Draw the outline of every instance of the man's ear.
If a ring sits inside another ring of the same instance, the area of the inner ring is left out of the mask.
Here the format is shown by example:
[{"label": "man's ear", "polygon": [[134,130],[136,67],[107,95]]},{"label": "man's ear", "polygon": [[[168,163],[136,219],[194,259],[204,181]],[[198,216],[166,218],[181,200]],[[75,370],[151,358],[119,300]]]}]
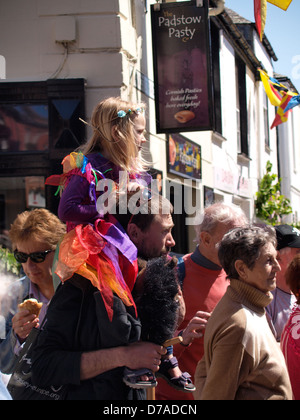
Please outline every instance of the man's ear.
[{"label": "man's ear", "polygon": [[136,224],[132,223],[130,223],[127,227],[127,233],[132,242],[136,245],[140,242],[141,234],[141,230]]},{"label": "man's ear", "polygon": [[208,232],[202,231],[204,232],[201,232],[200,236],[200,240],[203,245],[207,248],[209,248],[209,247],[211,243],[211,236]]},{"label": "man's ear", "polygon": [[236,260],[234,266],[235,264],[235,268],[239,276],[242,280],[246,280],[247,276],[247,265],[241,260]]}]

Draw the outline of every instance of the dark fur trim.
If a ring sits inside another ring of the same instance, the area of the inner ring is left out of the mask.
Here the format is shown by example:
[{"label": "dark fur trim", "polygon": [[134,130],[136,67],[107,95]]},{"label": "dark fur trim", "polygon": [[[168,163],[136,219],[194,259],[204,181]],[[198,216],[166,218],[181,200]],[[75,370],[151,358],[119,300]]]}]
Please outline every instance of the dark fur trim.
[{"label": "dark fur trim", "polygon": [[142,325],[142,340],[149,341],[162,345],[168,339],[172,338],[177,324],[177,317],[178,303],[175,298],[178,292],[177,267],[177,258],[161,257],[149,261],[146,268],[143,273],[142,278],[143,289],[140,297],[136,297],[136,301],[138,312]]}]

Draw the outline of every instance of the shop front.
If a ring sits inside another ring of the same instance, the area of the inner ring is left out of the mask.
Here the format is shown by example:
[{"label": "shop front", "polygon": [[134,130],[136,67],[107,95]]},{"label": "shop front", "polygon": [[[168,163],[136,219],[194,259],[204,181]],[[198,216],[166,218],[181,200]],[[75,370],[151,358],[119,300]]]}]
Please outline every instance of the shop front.
[{"label": "shop front", "polygon": [[84,79],[52,79],[47,81],[33,82],[0,82],[0,230],[4,235],[17,215],[22,211],[40,207],[45,207],[56,213],[59,199],[55,196],[55,187],[45,187],[45,180],[50,174],[62,172],[61,163],[63,157],[78,147],[85,140],[85,126],[78,120],[85,117],[85,108]]}]

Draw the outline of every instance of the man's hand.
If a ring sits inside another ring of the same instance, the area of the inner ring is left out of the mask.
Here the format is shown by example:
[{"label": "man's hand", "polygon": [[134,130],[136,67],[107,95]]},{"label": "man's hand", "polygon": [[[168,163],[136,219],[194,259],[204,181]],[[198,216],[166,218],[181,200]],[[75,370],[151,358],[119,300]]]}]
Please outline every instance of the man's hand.
[{"label": "man's hand", "polygon": [[159,370],[159,366],[161,363],[161,356],[165,355],[167,351],[164,347],[152,343],[146,342],[138,342],[132,344],[127,347],[127,352],[125,349],[125,355],[126,361],[125,365],[129,368],[135,370],[133,369],[147,368],[155,372]]},{"label": "man's hand", "polygon": [[139,343],[134,343],[127,346],[122,346],[109,349],[105,349],[91,352],[83,353],[81,357],[81,367],[80,365],[81,372],[80,376],[81,380],[84,380],[92,378],[98,375],[116,368],[126,366],[131,369],[136,369],[147,368],[154,372],[159,371],[160,360],[162,355],[166,354],[166,349],[161,346],[147,342],[137,342]]},{"label": "man's hand", "polygon": [[188,346],[194,339],[203,337],[203,333],[206,327],[207,322],[211,315],[211,313],[204,312],[200,311],[198,311],[193,318],[192,318],[187,326],[183,331],[181,335],[182,335],[183,340],[182,344],[186,346]]}]

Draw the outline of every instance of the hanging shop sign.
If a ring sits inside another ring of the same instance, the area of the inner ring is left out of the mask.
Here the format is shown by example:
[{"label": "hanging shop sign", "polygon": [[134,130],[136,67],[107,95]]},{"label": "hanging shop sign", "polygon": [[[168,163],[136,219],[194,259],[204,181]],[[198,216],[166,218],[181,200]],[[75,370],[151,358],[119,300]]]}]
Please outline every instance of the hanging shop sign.
[{"label": "hanging shop sign", "polygon": [[233,194],[241,196],[247,198],[251,198],[253,194],[251,181],[246,174],[244,175],[236,173],[234,171],[221,167],[215,166],[214,169],[215,184],[215,188]]},{"label": "hanging shop sign", "polygon": [[201,146],[193,142],[179,134],[168,135],[168,140],[167,144],[168,148],[168,172],[171,173],[182,176],[186,178],[190,178],[200,181],[202,177]]},{"label": "hanging shop sign", "polygon": [[157,128],[158,133],[193,131],[206,130],[212,129],[212,103],[209,44],[208,11],[207,0],[204,0],[204,7],[197,7],[195,2],[185,2],[161,4],[158,11],[152,5],[152,30],[154,57],[154,70]]}]

